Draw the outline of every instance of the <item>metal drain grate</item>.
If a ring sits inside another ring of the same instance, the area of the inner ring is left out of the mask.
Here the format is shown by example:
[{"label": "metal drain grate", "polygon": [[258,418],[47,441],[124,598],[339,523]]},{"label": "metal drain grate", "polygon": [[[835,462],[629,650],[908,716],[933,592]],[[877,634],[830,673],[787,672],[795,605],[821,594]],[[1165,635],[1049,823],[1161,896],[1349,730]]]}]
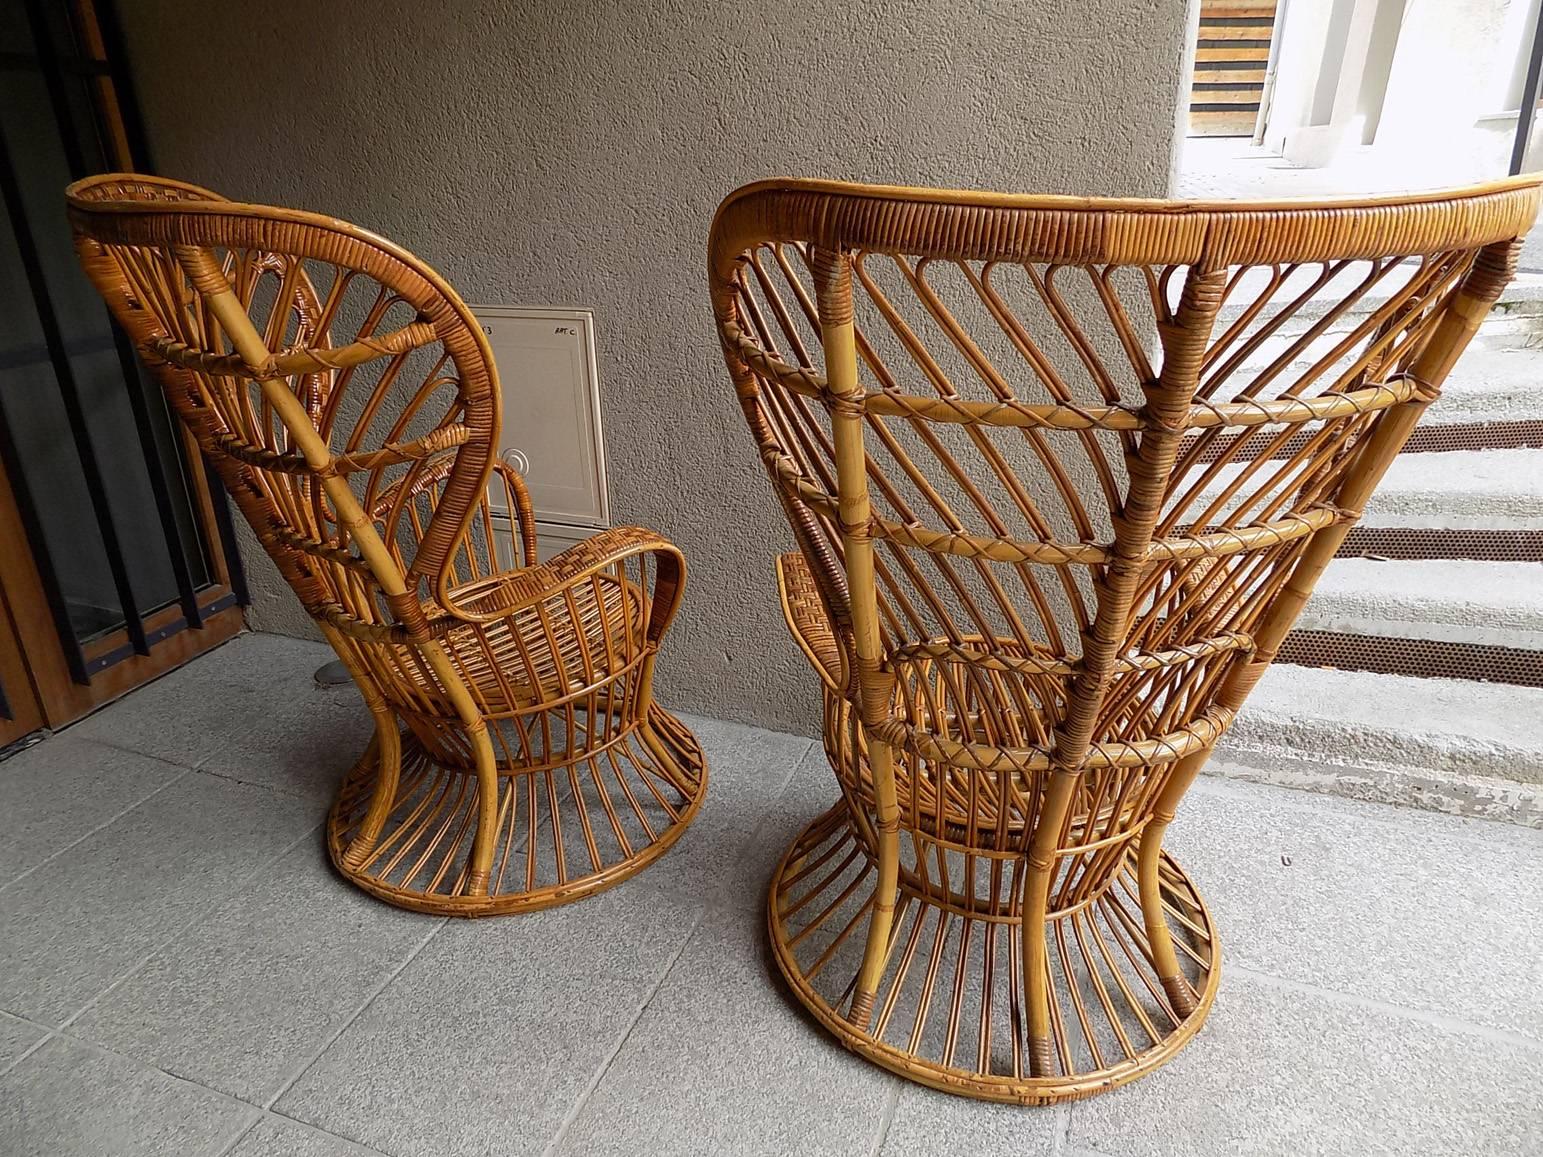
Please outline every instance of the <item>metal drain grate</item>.
[{"label": "metal drain grate", "polygon": [[1298,630],[1287,636],[1277,655],[1277,661],[1311,667],[1328,667],[1407,676],[1452,678],[1526,686],[1543,687],[1543,652],[1491,645],[1359,635],[1328,631]]},{"label": "metal drain grate", "polygon": [[[1543,448],[1543,419],[1528,419],[1466,424],[1434,424],[1417,426],[1401,453],[1443,452],[1526,448]],[[1233,459],[1245,460],[1259,453],[1279,433],[1262,429],[1249,434]],[[1285,459],[1297,454],[1318,431],[1304,431],[1294,435],[1271,453],[1271,459]],[[1201,453],[1198,460],[1207,463],[1214,461],[1233,444],[1228,439],[1218,438]]]},{"label": "metal drain grate", "polygon": [[1399,560],[1465,559],[1508,562],[1543,562],[1543,530],[1463,529],[1361,526],[1352,529],[1338,552],[1338,557],[1376,557]]},{"label": "metal drain grate", "polygon": [[1543,448],[1543,420],[1529,419],[1466,424],[1433,424],[1416,427],[1405,446],[1403,453],[1524,448]]}]

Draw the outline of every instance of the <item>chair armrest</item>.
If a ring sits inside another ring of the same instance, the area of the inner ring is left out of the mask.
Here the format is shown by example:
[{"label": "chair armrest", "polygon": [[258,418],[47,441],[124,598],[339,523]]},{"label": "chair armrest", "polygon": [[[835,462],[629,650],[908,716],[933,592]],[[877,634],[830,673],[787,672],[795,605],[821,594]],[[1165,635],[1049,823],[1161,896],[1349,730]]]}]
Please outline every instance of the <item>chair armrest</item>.
[{"label": "chair armrest", "polygon": [[[456,451],[450,451],[409,477],[410,485],[396,484],[380,493],[371,504],[372,516],[379,521],[396,523],[398,511],[407,518],[419,538],[436,510],[442,493],[442,485],[454,464]],[[492,532],[492,493],[501,484],[504,491],[504,509],[508,511],[518,544],[517,566],[528,567],[537,561],[537,544],[535,520],[530,495],[522,477],[509,463],[495,459],[487,486],[472,517],[469,534],[481,519],[489,536]],[[468,553],[460,562],[470,566],[474,575],[481,570]],[[458,565],[453,556],[450,571]]]},{"label": "chair armrest", "polygon": [[[537,562],[537,539],[534,512],[528,489],[518,471],[502,460],[494,460],[494,472],[489,481],[489,493],[500,479],[505,487],[507,504],[520,544],[520,559],[527,568]],[[488,498],[485,494],[483,501],[487,506]]]},{"label": "chair armrest", "polygon": [[846,656],[849,639],[844,631],[832,624],[807,562],[799,552],[778,555],[775,564],[780,599],[785,621],[794,639],[824,684],[837,695],[851,691],[851,674]]},{"label": "chair armrest", "polygon": [[674,617],[684,586],[686,570],[684,556],[669,540],[642,527],[621,527],[603,531],[541,564],[490,576],[443,593],[444,609],[454,618],[468,622],[490,622],[511,616],[607,571],[616,576],[629,560],[651,557],[654,563],[652,591],[646,602],[645,640],[656,646]]}]

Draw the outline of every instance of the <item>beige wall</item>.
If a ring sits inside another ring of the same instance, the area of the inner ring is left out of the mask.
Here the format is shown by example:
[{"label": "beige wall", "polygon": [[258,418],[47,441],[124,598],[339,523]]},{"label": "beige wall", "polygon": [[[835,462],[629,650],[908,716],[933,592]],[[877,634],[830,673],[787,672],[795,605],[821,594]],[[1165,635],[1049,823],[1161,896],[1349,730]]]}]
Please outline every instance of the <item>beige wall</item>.
[{"label": "beige wall", "polygon": [[[813,681],[780,624],[769,562],[790,544],[747,436],[716,346],[704,289],[705,234],[717,201],[738,184],[774,173],[1062,192],[1162,195],[1167,191],[1185,62],[1186,5],[1172,0],[1080,0],[1076,3],[871,0],[776,3],[402,3],[326,0],[210,5],[199,0],[141,0],[121,6],[136,81],[158,169],[246,199],[292,204],[346,217],[393,237],[439,267],[469,300],[594,308],[614,521],[652,524],[682,545],[691,566],[690,594],[659,667],[661,695],[685,709],[811,732],[817,720]],[[294,633],[308,628],[297,606],[249,539],[254,627]]]}]

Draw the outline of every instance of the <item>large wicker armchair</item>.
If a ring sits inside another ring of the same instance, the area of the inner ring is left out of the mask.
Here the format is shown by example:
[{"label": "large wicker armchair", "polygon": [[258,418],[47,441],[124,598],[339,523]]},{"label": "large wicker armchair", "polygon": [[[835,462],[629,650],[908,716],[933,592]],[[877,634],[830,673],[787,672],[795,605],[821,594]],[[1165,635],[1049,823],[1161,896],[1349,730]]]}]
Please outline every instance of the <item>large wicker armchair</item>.
[{"label": "large wicker armchair", "polygon": [[610,529],[540,565],[530,503],[520,476],[497,460],[500,402],[496,370],[480,325],[451,288],[424,263],[376,235],[322,215],[231,203],[203,188],[126,173],[79,181],[66,194],[81,261],[279,569],[347,666],[376,722],[375,739],[341,786],[327,825],[330,854],[341,872],[370,892],[403,907],[444,914],[480,915],[527,910],[575,899],[626,878],[662,854],[696,815],[707,780],[701,752],[690,732],[652,699],[655,656],[681,596],[685,562],[670,542],[639,528]]},{"label": "large wicker armchair", "polygon": [[1197,887],[1162,844],[1183,795],[1265,669],[1386,469],[1508,279],[1539,202],[1536,180],[1523,178],[1468,191],[1343,204],[1203,205],[946,192],[807,181],[769,181],[731,194],[713,222],[709,259],[712,305],[737,397],[800,549],[777,562],[787,622],[824,685],[824,740],[842,798],[793,842],[771,882],[768,918],[775,959],[794,993],[845,1045],[908,1077],[955,1093],[1030,1104],[1086,1096],[1134,1078],[1169,1059],[1201,1026],[1218,988],[1217,934]]}]

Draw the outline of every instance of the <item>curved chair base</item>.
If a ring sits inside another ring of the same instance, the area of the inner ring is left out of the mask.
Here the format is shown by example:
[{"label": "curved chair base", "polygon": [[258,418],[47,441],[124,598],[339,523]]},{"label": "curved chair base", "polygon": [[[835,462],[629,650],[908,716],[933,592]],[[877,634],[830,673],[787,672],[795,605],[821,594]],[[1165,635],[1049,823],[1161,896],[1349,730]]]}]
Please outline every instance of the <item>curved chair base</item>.
[{"label": "curved chair base", "polygon": [[1133,1080],[1166,1062],[1198,1031],[1213,1003],[1220,972],[1212,921],[1191,881],[1165,852],[1161,872],[1163,906],[1195,1004],[1184,1017],[1173,1012],[1147,954],[1134,864],[1129,864],[1099,899],[1049,921],[1047,936],[1055,1008],[1052,1013],[1059,1074],[1031,1075],[1022,1026],[1021,920],[998,907],[994,918],[983,904],[968,916],[958,907],[946,908],[901,887],[888,963],[868,1031],[846,1019],[863,947],[876,871],[839,805],[806,827],[784,854],[771,883],[767,921],[775,959],[792,992],[844,1046],[902,1077],[948,1092],[993,1101],[1036,1105],[1080,1099]]},{"label": "curved chair base", "polygon": [[500,770],[497,833],[489,895],[467,894],[468,859],[479,809],[476,776],[466,770],[437,765],[409,732],[402,735],[400,775],[383,826],[373,843],[358,838],[382,770],[377,741],[345,777],[328,817],[328,850],[336,869],[361,888],[395,906],[439,915],[484,916],[538,910],[585,897],[628,879],[665,853],[694,819],[705,793],[708,771],[698,742],[682,723],[655,704],[646,723],[596,753],[540,770]]}]

